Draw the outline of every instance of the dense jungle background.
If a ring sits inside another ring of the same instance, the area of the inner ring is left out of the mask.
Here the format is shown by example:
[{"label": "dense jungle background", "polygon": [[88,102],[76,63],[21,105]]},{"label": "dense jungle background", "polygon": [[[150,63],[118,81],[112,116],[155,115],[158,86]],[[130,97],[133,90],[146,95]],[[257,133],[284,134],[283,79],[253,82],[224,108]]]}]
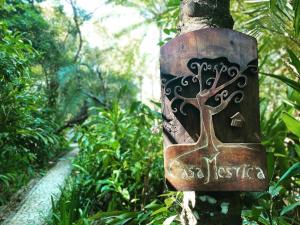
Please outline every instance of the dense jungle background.
[{"label": "dense jungle background", "polygon": [[[6,205],[14,194],[33,178],[41,177],[59,156],[69,151],[69,143],[77,142],[81,151],[73,163],[73,171],[59,201],[53,204],[53,214],[48,220],[49,225],[94,224],[178,224],[181,207],[182,193],[167,191],[164,184],[161,123],[159,92],[158,48],[176,35],[179,18],[179,0],[99,0],[99,7],[89,11],[75,0],[62,1],[24,0],[0,0],[0,206]],[[269,179],[269,190],[262,193],[243,193],[243,215],[244,224],[286,225],[291,224],[300,224],[300,175],[300,10],[300,0],[231,0],[231,12],[235,21],[234,29],[256,37],[259,45],[260,97],[261,127],[263,142],[267,152]],[[135,20],[118,29],[118,23],[108,23],[109,19],[115,16],[113,9],[128,10],[138,15]],[[149,26],[158,33],[151,47],[155,52],[153,58],[143,51]],[[91,39],[86,23],[92,24],[98,38]],[[207,204],[214,204],[213,200],[206,197]],[[145,89],[151,89],[152,94],[145,94]],[[222,209],[226,213],[227,206],[223,204]],[[112,33],[109,26],[116,28]]]}]

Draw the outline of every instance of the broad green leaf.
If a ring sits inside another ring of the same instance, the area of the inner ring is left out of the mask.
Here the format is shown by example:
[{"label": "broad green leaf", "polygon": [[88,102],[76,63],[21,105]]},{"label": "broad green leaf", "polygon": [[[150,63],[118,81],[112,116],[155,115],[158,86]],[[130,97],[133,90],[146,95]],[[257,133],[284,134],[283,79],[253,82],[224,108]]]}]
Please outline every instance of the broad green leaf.
[{"label": "broad green leaf", "polygon": [[121,220],[117,223],[114,224],[116,225],[123,225],[128,224],[126,223],[130,221],[134,218],[127,218],[125,219],[119,219]]},{"label": "broad green leaf", "polygon": [[277,9],[276,2],[276,0],[270,0],[270,8],[273,14],[275,14]]},{"label": "broad green leaf", "polygon": [[252,215],[252,211],[250,210],[243,210],[242,212],[242,216],[245,217],[251,217]]},{"label": "broad green leaf", "polygon": [[287,222],[283,217],[279,217],[278,220],[278,224],[281,225],[291,225],[291,223]]},{"label": "broad green leaf", "polygon": [[171,206],[176,199],[173,197],[171,197],[164,200],[166,206],[169,207]]},{"label": "broad green leaf", "polygon": [[252,207],[252,209],[250,210],[243,210],[242,213],[243,216],[246,217],[254,219],[258,219],[258,217],[262,214],[260,213],[264,210],[263,209],[262,207]]},{"label": "broad green leaf", "polygon": [[289,168],[281,177],[278,181],[275,186],[277,186],[283,181],[288,178],[292,176],[300,173],[300,162],[296,163]]},{"label": "broad green leaf", "polygon": [[155,211],[150,215],[153,216],[160,213],[167,212],[168,210],[168,208],[167,207],[163,207]]},{"label": "broad green leaf", "polygon": [[168,29],[164,29],[163,32],[168,35],[170,34],[170,30]]},{"label": "broad green leaf", "polygon": [[258,219],[258,220],[260,223],[261,224],[266,225],[270,225],[269,220],[268,219],[263,217],[264,216],[260,216]]},{"label": "broad green leaf", "polygon": [[300,159],[300,146],[296,144],[295,145],[295,149],[298,156]]},{"label": "broad green leaf", "polygon": [[89,175],[89,172],[86,170],[81,166],[77,164],[73,164],[73,167],[78,169],[87,175]]},{"label": "broad green leaf", "polygon": [[293,7],[295,15],[294,18],[294,27],[296,36],[299,36],[300,32],[300,0],[294,0],[293,3]]},{"label": "broad green leaf", "polygon": [[46,137],[45,137],[41,134],[38,132],[36,132],[36,135],[43,141],[45,145],[48,145],[48,141]]},{"label": "broad green leaf", "polygon": [[274,185],[276,186],[271,186],[269,187],[269,191],[268,191],[272,197],[273,197],[277,196],[282,189],[282,187],[280,186],[278,186]]},{"label": "broad green leaf", "polygon": [[[290,59],[291,57],[291,62],[292,64],[296,69],[299,75],[300,75],[300,61],[293,51],[289,49],[287,49],[287,51],[289,55]],[[300,14],[300,11],[299,12]]]},{"label": "broad green leaf", "polygon": [[90,217],[91,219],[95,219],[106,218],[120,215],[127,212],[128,211],[110,211],[108,212],[99,212]]},{"label": "broad green leaf", "polygon": [[161,205],[156,203],[156,200],[154,201],[144,207],[147,209],[155,209],[161,206]]},{"label": "broad green leaf", "polygon": [[285,112],[283,112],[281,117],[282,117],[283,120],[289,131],[290,131],[294,134],[300,138],[300,121],[296,119],[291,115]]},{"label": "broad green leaf", "polygon": [[106,185],[101,188],[101,192],[110,191],[114,191],[114,190],[111,186],[107,185]]},{"label": "broad green leaf", "polygon": [[299,110],[300,110],[300,92],[298,92],[291,88],[288,88],[288,91],[287,96],[289,100],[289,104],[292,104],[293,106],[294,107]]},{"label": "broad green leaf", "polygon": [[167,3],[168,6],[176,6],[176,7],[180,5],[180,0],[169,0]]},{"label": "broad green leaf", "polygon": [[278,75],[265,73],[261,73],[267,76],[269,76],[280,80],[286,84],[291,87],[298,92],[300,92],[300,85],[299,83],[288,78],[283,75]]},{"label": "broad green leaf", "polygon": [[297,206],[300,206],[300,202],[295,202],[297,203],[294,203],[283,208],[281,212],[280,211],[280,216],[282,216],[287,213],[294,210]]},{"label": "broad green leaf", "polygon": [[8,187],[9,185],[9,181],[7,180],[9,180],[7,176],[3,175],[0,174],[0,181],[1,181],[7,185]]}]

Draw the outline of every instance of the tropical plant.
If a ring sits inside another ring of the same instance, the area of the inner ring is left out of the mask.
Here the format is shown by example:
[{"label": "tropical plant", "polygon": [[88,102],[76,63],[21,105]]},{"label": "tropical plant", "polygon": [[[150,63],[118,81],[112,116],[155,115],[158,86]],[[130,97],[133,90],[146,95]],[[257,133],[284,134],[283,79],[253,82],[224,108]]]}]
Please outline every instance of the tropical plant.
[{"label": "tropical plant", "polygon": [[[159,114],[140,102],[134,102],[129,109],[121,109],[119,104],[116,101],[109,110],[93,108],[90,110],[98,113],[89,118],[76,132],[75,137],[79,144],[81,151],[74,165],[74,177],[69,181],[71,185],[65,190],[65,194],[56,208],[54,216],[54,224],[60,224],[66,215],[69,219],[70,223],[79,220],[80,210],[86,212],[85,219],[99,211],[104,212],[108,211],[112,214],[98,213],[89,219],[100,219],[104,216],[119,214],[124,214],[129,213],[128,218],[136,217],[138,210],[142,211],[157,195],[163,193],[163,170],[161,146],[161,138],[159,134],[152,134],[151,127],[157,122]],[[70,202],[70,196],[75,196],[77,207],[71,204],[67,214],[62,208],[65,201]],[[75,210],[78,216],[69,216]],[[144,214],[145,220],[148,219]],[[71,193],[76,192],[76,195]]]},{"label": "tropical plant", "polygon": [[[59,2],[49,11],[39,6],[39,1],[8,0],[0,2],[0,182],[0,205],[5,204],[12,194],[43,169],[66,145],[62,130],[75,125],[73,140],[79,144],[80,152],[74,163],[74,169],[58,203],[53,202],[54,212],[48,224],[72,225],[76,224],[178,224],[183,193],[165,191],[163,177],[163,165],[160,126],[160,114],[140,102],[135,102],[138,83],[144,75],[144,57],[140,56],[141,39],[136,38],[122,47],[118,46],[113,41],[110,48],[102,50],[90,47],[84,38],[82,26],[93,15],[79,8],[75,0],[70,1],[72,16],[67,16],[63,7]],[[268,191],[259,193],[242,193],[244,224],[295,225],[300,223],[299,202],[300,176],[300,82],[300,0],[232,0],[231,8],[235,21],[235,29],[253,36],[257,38],[259,47],[260,94],[262,142],[266,148],[270,183]],[[179,0],[156,1],[134,0],[129,1],[111,0],[107,3],[120,5],[138,10],[145,19],[114,34],[108,34],[106,38],[120,38],[137,28],[154,23],[161,32],[160,45],[176,35],[176,27],[179,21]],[[215,201],[207,196],[198,196],[204,201],[214,205]],[[220,209],[226,211],[226,207],[221,205]]]},{"label": "tropical plant", "polygon": [[258,40],[259,46],[261,83],[260,87],[261,91],[261,126],[263,139],[263,143],[267,149],[270,186],[268,191],[260,194],[248,195],[247,206],[251,209],[244,211],[245,220],[250,224],[254,223],[261,224],[299,224],[299,213],[296,209],[298,205],[299,199],[297,195],[299,188],[299,147],[299,132],[300,128],[299,113],[299,94],[300,88],[299,78],[300,66],[299,55],[300,51],[299,46],[299,20],[300,16],[299,1],[272,0],[268,1],[249,1],[245,2],[237,1],[233,4],[233,9],[237,25],[236,28],[255,36]]},{"label": "tropical plant", "polygon": [[0,46],[0,100],[1,104],[0,117],[0,146],[1,150],[0,159],[0,182],[1,186],[0,193],[0,203],[2,204],[7,201],[12,194],[32,177],[36,168],[46,164],[50,158],[54,157],[58,152],[64,149],[63,139],[54,133],[57,127],[50,112],[44,104],[46,97],[40,90],[36,80],[32,76],[31,67],[31,63],[38,55],[31,45],[24,41],[21,33],[15,33],[8,29],[5,23],[0,22],[0,35],[1,39]]}]

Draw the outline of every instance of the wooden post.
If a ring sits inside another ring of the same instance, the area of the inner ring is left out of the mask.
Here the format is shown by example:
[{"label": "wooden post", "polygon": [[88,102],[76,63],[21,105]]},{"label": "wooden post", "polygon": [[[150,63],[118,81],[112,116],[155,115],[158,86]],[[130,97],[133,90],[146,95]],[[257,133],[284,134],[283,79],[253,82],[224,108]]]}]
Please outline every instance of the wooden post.
[{"label": "wooden post", "polygon": [[[182,225],[220,225],[224,224],[231,225],[242,225],[241,212],[241,198],[239,192],[230,193],[226,192],[207,192],[209,193],[184,192],[183,206],[180,218]],[[208,0],[201,0],[197,2],[193,0],[183,0],[181,3],[181,8],[180,13],[181,15],[180,34],[203,28],[216,27],[233,29],[234,22],[230,13],[230,0],[218,0],[214,1]],[[221,204],[227,204],[223,207],[228,207],[228,211],[226,214],[222,212]],[[203,197],[207,195],[212,198],[209,203],[207,198]]]},{"label": "wooden post", "polygon": [[[255,38],[230,30],[233,26],[233,20],[230,14],[230,0],[182,0],[181,5],[181,22],[179,26],[180,35],[161,48],[162,111],[164,123],[164,141],[165,175],[168,186],[175,189],[184,191],[183,206],[180,218],[183,225],[242,225],[241,215],[242,205],[239,191],[255,191],[264,190],[267,185],[265,158],[263,147],[260,143],[258,93],[257,46]],[[214,29],[216,28],[230,28],[228,29]]]}]

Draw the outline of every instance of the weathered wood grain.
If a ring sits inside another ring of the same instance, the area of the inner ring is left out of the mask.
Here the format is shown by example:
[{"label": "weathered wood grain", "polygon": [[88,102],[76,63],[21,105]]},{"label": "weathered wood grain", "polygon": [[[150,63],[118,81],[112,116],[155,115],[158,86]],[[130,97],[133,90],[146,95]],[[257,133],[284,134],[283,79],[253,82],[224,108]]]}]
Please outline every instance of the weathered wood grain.
[{"label": "weathered wood grain", "polygon": [[229,191],[255,191],[264,190],[268,183],[266,167],[265,151],[260,143],[257,56],[257,44],[255,39],[246,35],[229,29],[213,28],[207,28],[183,34],[170,41],[161,48],[160,65],[162,85],[162,103],[164,126],[163,130],[164,136],[165,175],[168,184],[176,190]]}]

